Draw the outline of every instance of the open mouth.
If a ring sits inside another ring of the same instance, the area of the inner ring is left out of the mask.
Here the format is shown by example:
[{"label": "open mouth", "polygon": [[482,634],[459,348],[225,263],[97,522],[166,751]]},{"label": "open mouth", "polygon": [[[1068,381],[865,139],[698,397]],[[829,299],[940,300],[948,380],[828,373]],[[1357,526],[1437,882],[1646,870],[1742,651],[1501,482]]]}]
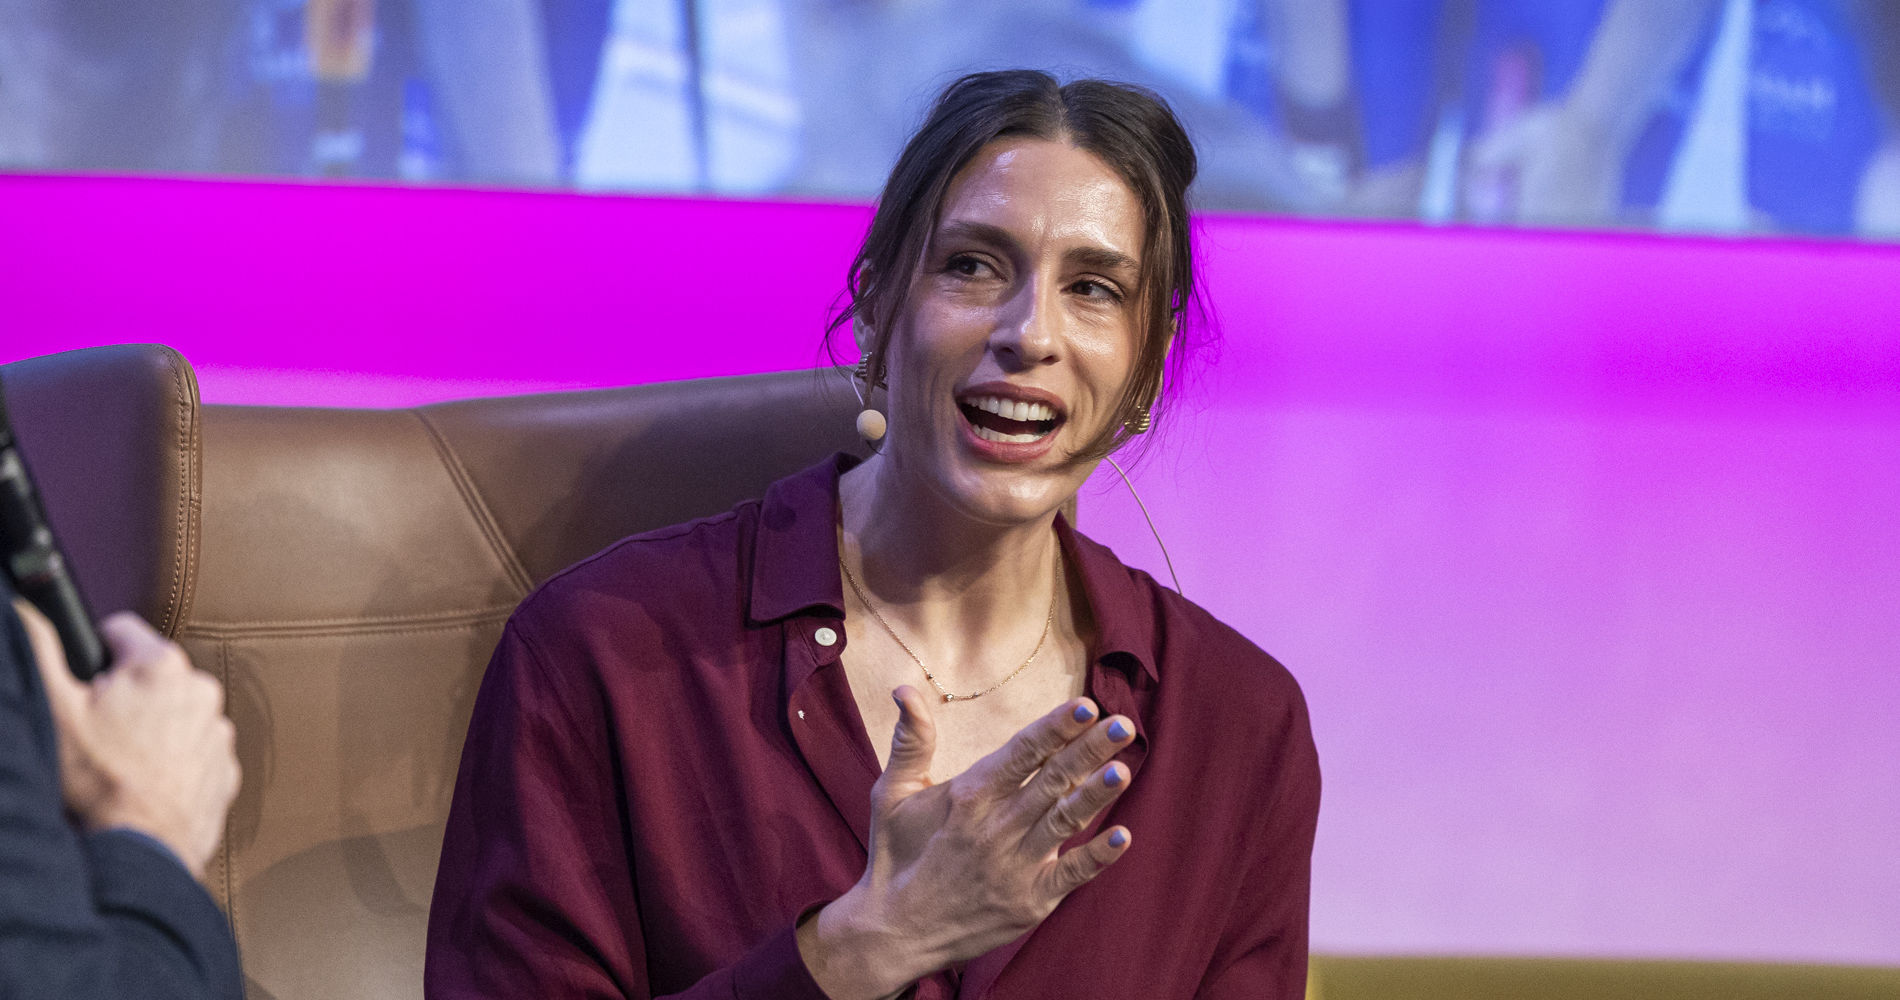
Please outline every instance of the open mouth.
[{"label": "open mouth", "polygon": [[1036,442],[1052,433],[1061,422],[1062,417],[1054,408],[1046,403],[1007,399],[994,396],[980,395],[958,399],[958,407],[979,438],[989,441],[1008,444],[1024,444]]}]

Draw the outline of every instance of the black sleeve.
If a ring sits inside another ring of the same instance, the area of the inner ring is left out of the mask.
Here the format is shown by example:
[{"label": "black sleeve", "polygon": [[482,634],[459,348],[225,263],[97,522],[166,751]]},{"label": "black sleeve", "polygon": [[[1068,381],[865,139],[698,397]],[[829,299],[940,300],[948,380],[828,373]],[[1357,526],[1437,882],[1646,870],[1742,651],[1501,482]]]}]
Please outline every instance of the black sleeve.
[{"label": "black sleeve", "polygon": [[89,998],[242,998],[242,983],[235,946],[226,921],[208,894],[170,854],[139,834],[112,831],[82,836],[63,817],[53,723],[23,629],[10,607],[11,591],[0,581],[0,997]]}]

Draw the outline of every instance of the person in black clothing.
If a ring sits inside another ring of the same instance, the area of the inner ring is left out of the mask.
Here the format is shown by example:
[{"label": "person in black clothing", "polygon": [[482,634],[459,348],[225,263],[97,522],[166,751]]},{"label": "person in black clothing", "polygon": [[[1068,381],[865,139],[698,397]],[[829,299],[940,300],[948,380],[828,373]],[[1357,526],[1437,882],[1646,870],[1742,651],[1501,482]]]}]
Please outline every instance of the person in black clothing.
[{"label": "person in black clothing", "polygon": [[131,614],[118,614],[100,624],[113,655],[113,666],[88,685],[71,677],[51,624],[13,596],[0,577],[0,998],[242,998],[242,983],[235,943],[223,915],[198,880],[214,851],[239,780],[230,724],[221,713],[221,690],[213,679],[192,668],[182,651]]}]

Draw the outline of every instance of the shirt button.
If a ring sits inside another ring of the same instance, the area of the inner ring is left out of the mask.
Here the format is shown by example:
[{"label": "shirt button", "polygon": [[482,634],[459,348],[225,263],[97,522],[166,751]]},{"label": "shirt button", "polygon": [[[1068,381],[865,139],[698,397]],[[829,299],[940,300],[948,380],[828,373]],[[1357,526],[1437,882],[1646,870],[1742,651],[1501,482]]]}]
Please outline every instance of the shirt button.
[{"label": "shirt button", "polygon": [[830,627],[821,627],[815,631],[813,637],[818,644],[825,647],[834,646],[838,640],[838,633]]}]

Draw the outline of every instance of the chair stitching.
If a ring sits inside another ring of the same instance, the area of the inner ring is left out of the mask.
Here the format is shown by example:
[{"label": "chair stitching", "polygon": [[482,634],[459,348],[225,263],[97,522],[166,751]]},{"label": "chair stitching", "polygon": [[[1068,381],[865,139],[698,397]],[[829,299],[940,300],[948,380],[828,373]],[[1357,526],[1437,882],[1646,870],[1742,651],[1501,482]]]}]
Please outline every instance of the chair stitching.
[{"label": "chair stitching", "polygon": [[185,411],[188,430],[188,439],[184,457],[185,473],[185,534],[181,592],[172,631],[182,627],[189,618],[195,601],[196,579],[200,567],[203,532],[203,478],[202,417],[195,375],[187,362],[174,350],[168,349],[177,361],[183,390],[180,396],[180,407]]},{"label": "chair stitching", "polygon": [[364,617],[262,620],[235,622],[193,622],[182,630],[186,634],[222,634],[257,629],[289,628],[384,627],[398,627],[408,625],[426,625],[504,616],[513,611],[517,604],[510,603],[466,609],[401,615]]},{"label": "chair stitching", "polygon": [[189,528],[189,466],[190,424],[189,403],[178,359],[168,352],[165,359],[172,378],[172,386],[179,411],[174,420],[178,433],[174,455],[179,487],[187,495],[177,506],[175,513],[172,572],[168,595],[159,628],[165,633],[174,635],[182,619],[181,606],[187,558],[186,545]]},{"label": "chair stitching", "polygon": [[[235,893],[233,838],[233,820],[231,811],[227,809],[225,819],[226,832],[220,850],[223,856],[223,877],[227,916],[233,936],[233,941],[241,958],[243,951],[243,937],[237,917],[237,900]],[[226,693],[227,713],[230,697],[229,643],[221,640],[218,644],[218,660],[220,679]]]},{"label": "chair stitching", "polygon": [[471,630],[482,627],[503,624],[506,620],[502,615],[486,619],[476,619],[436,626],[401,628],[367,629],[287,630],[248,632],[222,632],[194,631],[189,637],[222,641],[267,640],[309,638],[313,639],[337,637],[370,636],[418,636]]},{"label": "chair stitching", "polygon": [[524,595],[533,588],[532,580],[503,533],[462,462],[441,432],[424,412],[412,408],[409,412],[424,427],[471,514],[511,578]]},{"label": "chair stitching", "polygon": [[366,636],[378,635],[391,636],[411,636],[466,631],[482,627],[503,624],[507,618],[498,615],[490,618],[470,620],[434,626],[401,628],[357,629],[285,630],[238,632],[192,631],[187,637],[220,641],[258,640]]},{"label": "chair stitching", "polygon": [[517,605],[516,601],[508,603],[463,609],[395,615],[329,618],[265,620],[221,624],[213,622],[194,622],[190,627],[195,630],[200,628],[225,629],[259,626],[321,626],[363,623],[386,624],[421,623],[482,616],[512,611]]},{"label": "chair stitching", "polygon": [[350,621],[252,624],[220,627],[195,623],[180,632],[181,637],[199,637],[223,641],[240,638],[292,637],[314,637],[331,635],[418,634],[458,630],[505,620],[514,608],[509,607],[431,620]]}]

